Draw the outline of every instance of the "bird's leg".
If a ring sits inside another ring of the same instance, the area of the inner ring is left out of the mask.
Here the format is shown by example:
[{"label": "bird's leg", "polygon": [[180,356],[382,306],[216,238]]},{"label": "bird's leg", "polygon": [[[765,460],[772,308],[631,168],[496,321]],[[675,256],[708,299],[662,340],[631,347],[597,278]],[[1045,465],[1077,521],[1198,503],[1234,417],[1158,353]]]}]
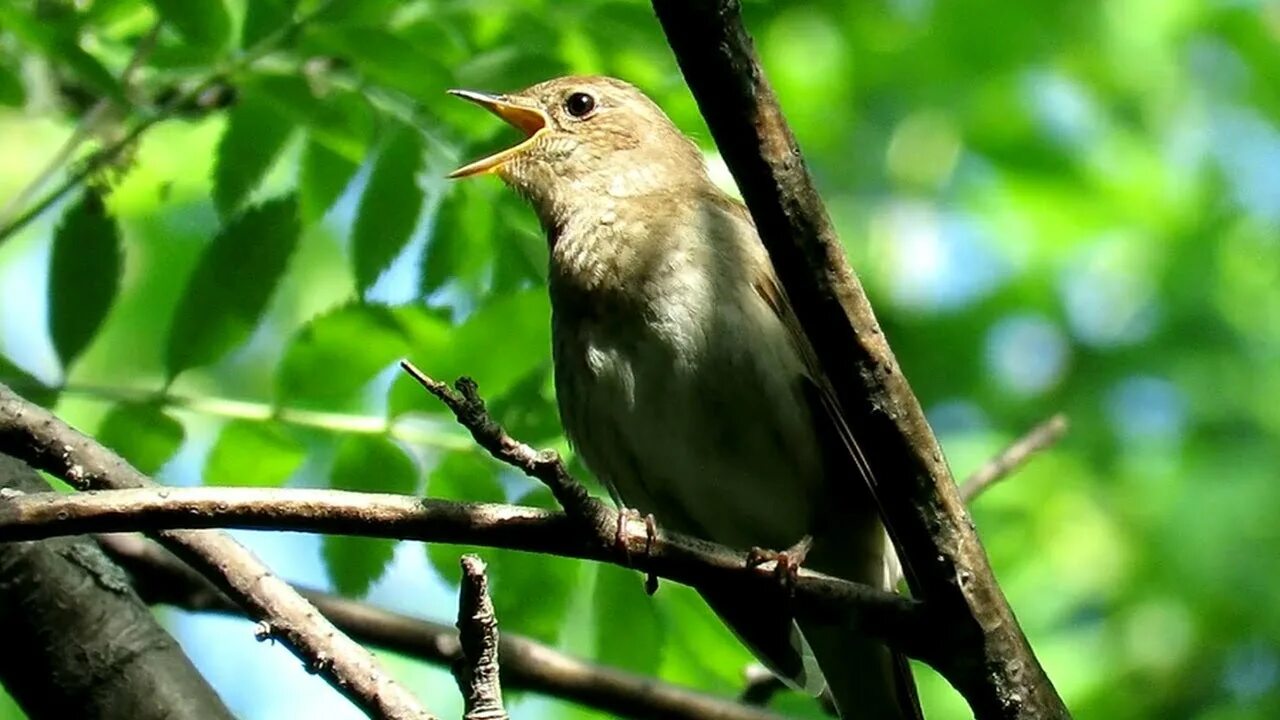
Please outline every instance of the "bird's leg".
[{"label": "bird's leg", "polygon": [[[614,542],[617,549],[623,556],[627,565],[632,565],[631,542],[632,538],[629,528],[630,521],[643,519],[638,510],[619,505]],[[647,559],[651,556],[654,545],[657,539],[657,531],[656,520],[651,513],[642,516],[645,524],[645,539],[643,557]],[[646,577],[645,588],[648,595],[652,595],[658,590],[658,578],[650,572]]]},{"label": "bird's leg", "polygon": [[645,539],[643,555],[646,558],[650,557],[657,538],[657,528],[655,519],[651,513],[643,516],[635,509],[623,506],[619,506],[615,536],[614,540],[615,546],[627,559],[628,564],[630,564],[632,535],[629,528],[629,523],[633,520],[643,520],[645,524]]},{"label": "bird's leg", "polygon": [[799,542],[783,551],[777,551],[756,547],[751,548],[748,555],[747,563],[748,567],[757,567],[771,561],[775,563],[774,574],[786,590],[791,591],[797,582],[799,569],[805,560],[813,542],[812,536],[806,535]]}]

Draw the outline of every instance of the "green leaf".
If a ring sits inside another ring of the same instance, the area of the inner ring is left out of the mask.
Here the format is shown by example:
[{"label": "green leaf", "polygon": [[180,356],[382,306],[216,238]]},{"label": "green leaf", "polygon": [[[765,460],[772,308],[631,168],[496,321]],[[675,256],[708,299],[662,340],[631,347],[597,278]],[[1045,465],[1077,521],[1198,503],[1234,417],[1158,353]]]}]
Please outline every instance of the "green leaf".
[{"label": "green leaf", "polygon": [[[476,502],[505,503],[506,496],[498,480],[497,467],[493,461],[474,452],[452,452],[443,456],[438,464],[429,475],[426,488],[426,496],[435,499]],[[426,550],[430,563],[445,580],[455,586],[460,582],[461,574],[458,559],[461,555],[470,552],[489,552],[478,547],[438,544],[426,544]]]},{"label": "green leaf", "polygon": [[102,197],[92,189],[87,189],[78,202],[67,210],[54,234],[50,263],[48,291],[50,332],[54,346],[65,371],[90,343],[110,309],[118,292],[122,266],[120,235],[114,220],[107,214]]},{"label": "green leaf", "polygon": [[403,328],[391,309],[380,305],[351,304],[333,310],[309,321],[291,341],[280,364],[277,379],[277,398],[281,403],[335,409],[353,404],[357,395],[374,376],[405,355],[408,348],[408,339]]},{"label": "green leaf", "polygon": [[349,59],[354,66],[376,84],[396,89],[412,97],[435,101],[446,90],[450,74],[434,55],[384,27],[343,25],[315,26],[307,35],[307,47],[319,53],[334,55]]},{"label": "green leaf", "polygon": [[4,62],[0,62],[0,105],[11,107],[20,107],[26,102],[26,92],[22,81],[16,70]]},{"label": "green leaf", "polygon": [[[486,552],[492,581],[495,610],[506,627],[515,632],[529,635],[548,643],[556,641],[569,606],[573,588],[577,585],[581,566],[580,562],[572,559],[502,550],[490,550]],[[559,509],[546,488],[536,488],[517,500],[517,504],[554,509]]]},{"label": "green leaf", "polygon": [[153,475],[179,450],[185,435],[182,423],[167,414],[156,404],[121,403],[113,407],[103,419],[96,437],[101,443],[114,450],[145,475]]},{"label": "green leaf", "polygon": [[664,630],[654,599],[644,593],[644,575],[631,570],[608,564],[599,564],[594,594],[596,645],[595,660],[646,675],[656,675],[661,662]]},{"label": "green leaf", "polygon": [[[417,466],[398,444],[383,436],[351,435],[344,439],[338,450],[330,476],[330,485],[335,489],[412,494],[416,488],[418,475]],[[341,536],[325,536],[322,551],[330,578],[341,594],[361,597],[382,574],[394,556],[395,540]]]},{"label": "green leaf", "polygon": [[273,421],[232,420],[224,425],[206,461],[204,472],[204,484],[217,486],[280,487],[296,472],[305,458],[306,450],[302,443],[281,424]]},{"label": "green leaf", "polygon": [[453,335],[459,364],[453,369],[455,374],[465,374],[477,381],[486,397],[495,398],[506,393],[520,380],[541,366],[550,362],[550,304],[545,288],[534,288],[493,299],[474,313]]},{"label": "green leaf", "polygon": [[166,367],[170,380],[186,369],[214,362],[250,336],[282,276],[299,236],[296,201],[290,197],[271,201],[249,209],[231,221],[205,249],[178,303],[169,331]]},{"label": "green leaf", "polygon": [[[550,315],[549,302],[545,288],[535,288],[492,298],[454,331],[446,349],[438,349],[429,344],[411,345],[409,359],[433,377],[451,383],[463,374],[479,382],[482,396],[491,402],[497,402],[520,382],[550,362]],[[440,403],[425,393],[411,378],[401,377],[394,380],[389,396],[389,414],[393,417],[412,411],[431,413],[440,412]]]},{"label": "green leaf", "polygon": [[488,183],[457,183],[450,186],[448,195],[443,200],[436,215],[431,236],[424,249],[424,256],[421,265],[420,290],[423,295],[430,295],[452,281],[474,295],[480,294],[484,272],[494,260],[494,237],[497,232],[496,213],[492,212],[500,188]]},{"label": "green leaf", "polygon": [[367,99],[360,92],[329,88],[324,98],[318,97],[306,80],[299,77],[275,75],[256,75],[245,79],[245,92],[253,90],[261,97],[269,98],[275,109],[308,129],[310,137],[353,163],[362,163],[367,154],[375,123],[375,114]]},{"label": "green leaf", "polygon": [[407,244],[414,229],[421,209],[424,193],[417,183],[417,176],[423,166],[423,150],[420,134],[412,127],[402,126],[394,131],[380,154],[361,198],[352,236],[353,270],[357,285],[361,292],[367,291]]},{"label": "green leaf", "polygon": [[70,69],[80,81],[99,94],[109,97],[124,106],[129,106],[128,101],[116,77],[92,55],[85,51],[79,44],[77,27],[67,20],[48,22],[40,21],[22,12],[10,2],[0,2],[0,26],[10,31],[23,43],[38,51],[42,56]]},{"label": "green leaf", "polygon": [[216,151],[213,182],[213,197],[215,206],[224,218],[233,215],[259,184],[285,146],[294,128],[293,123],[278,111],[271,99],[251,91],[245,93],[230,112]]},{"label": "green leaf", "polygon": [[226,44],[231,30],[231,19],[222,0],[151,0],[161,18],[168,23],[189,43],[208,48],[220,48]]},{"label": "green leaf", "polygon": [[245,49],[251,48],[262,40],[291,22],[298,0],[251,0],[247,3],[241,33],[241,47]]},{"label": "green leaf", "polygon": [[360,165],[313,138],[308,140],[303,152],[299,169],[298,192],[302,217],[307,224],[316,224],[339,198],[359,169]]},{"label": "green leaf", "polygon": [[47,408],[52,406],[56,403],[59,392],[58,388],[46,386],[34,376],[14,363],[4,355],[0,353],[0,382],[8,385],[16,392],[32,402]]}]

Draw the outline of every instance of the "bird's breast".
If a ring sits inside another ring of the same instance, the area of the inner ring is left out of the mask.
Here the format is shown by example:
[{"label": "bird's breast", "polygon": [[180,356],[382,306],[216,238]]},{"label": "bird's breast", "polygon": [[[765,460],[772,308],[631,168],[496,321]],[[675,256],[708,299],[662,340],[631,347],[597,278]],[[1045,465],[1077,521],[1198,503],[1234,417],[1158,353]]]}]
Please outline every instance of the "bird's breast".
[{"label": "bird's breast", "polygon": [[806,532],[823,475],[808,411],[799,390],[801,368],[780,322],[746,282],[715,277],[693,259],[675,254],[661,260],[660,271],[638,279],[630,292],[594,292],[582,286],[553,287],[553,330],[558,400],[567,433],[591,470],[628,505],[653,514],[667,526],[734,545],[790,545]]}]

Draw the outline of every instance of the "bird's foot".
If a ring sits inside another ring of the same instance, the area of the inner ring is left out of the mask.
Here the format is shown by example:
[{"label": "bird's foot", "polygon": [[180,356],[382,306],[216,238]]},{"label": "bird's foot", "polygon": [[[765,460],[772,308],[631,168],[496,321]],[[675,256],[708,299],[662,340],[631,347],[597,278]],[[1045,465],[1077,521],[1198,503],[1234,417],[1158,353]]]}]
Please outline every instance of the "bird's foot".
[{"label": "bird's foot", "polygon": [[812,546],[812,536],[806,535],[799,542],[783,551],[777,551],[756,547],[751,548],[748,555],[747,567],[757,567],[769,562],[775,562],[773,573],[785,590],[789,593],[793,592],[798,578],[798,573]]},{"label": "bird's foot", "polygon": [[[629,525],[630,521],[643,519],[645,526],[645,533],[642,557],[647,558],[651,557],[653,547],[657,539],[657,528],[654,516],[650,513],[642,517],[638,511],[632,508],[620,507],[618,514],[614,542],[616,548],[622,555],[627,565],[631,565],[633,558],[631,547],[633,538]],[[652,595],[658,590],[658,580],[655,574],[650,573],[646,575],[645,588],[648,595]]]}]

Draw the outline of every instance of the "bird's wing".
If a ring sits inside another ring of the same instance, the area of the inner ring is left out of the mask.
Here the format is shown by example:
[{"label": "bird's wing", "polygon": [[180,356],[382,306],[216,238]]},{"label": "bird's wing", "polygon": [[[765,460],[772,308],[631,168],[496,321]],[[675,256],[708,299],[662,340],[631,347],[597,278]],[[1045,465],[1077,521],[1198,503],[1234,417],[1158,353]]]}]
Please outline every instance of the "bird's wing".
[{"label": "bird's wing", "polygon": [[[851,704],[869,711],[876,705],[869,696],[867,676],[881,670],[892,687],[892,693],[883,712],[904,718],[924,718],[909,665],[904,655],[868,639],[858,629],[846,634],[841,628],[823,627],[806,634],[838,705],[844,705],[843,714]],[[832,439],[823,443],[824,450],[831,458],[831,468],[848,468],[851,463],[865,485],[868,498],[874,503],[880,519],[884,518],[878,498],[879,484],[842,411],[831,384],[822,371],[815,352],[778,280],[762,244],[759,248],[761,257],[752,286],[783,324],[806,371],[805,393],[818,433]],[[725,197],[723,201],[755,229],[748,210],[740,203]],[[880,583],[884,589],[891,589],[893,572],[884,571]],[[869,668],[862,665],[859,655],[871,658]],[[885,555],[893,559],[894,549],[888,544]],[[831,667],[831,662],[840,662],[842,672]],[[875,582],[871,577],[859,577],[860,582]],[[903,570],[909,572],[906,562],[902,561]]]}]

